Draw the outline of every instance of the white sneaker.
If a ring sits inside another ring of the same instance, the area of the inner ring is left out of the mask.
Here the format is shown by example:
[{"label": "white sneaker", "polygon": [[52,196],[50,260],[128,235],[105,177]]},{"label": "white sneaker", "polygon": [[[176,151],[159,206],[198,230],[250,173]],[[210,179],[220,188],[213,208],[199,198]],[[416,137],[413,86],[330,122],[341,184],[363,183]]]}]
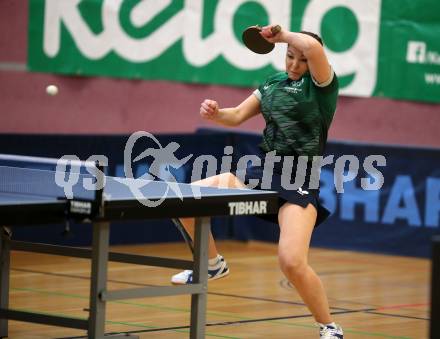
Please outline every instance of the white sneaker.
[{"label": "white sneaker", "polygon": [[[229,273],[229,269],[227,264],[223,256],[219,256],[219,260],[217,264],[213,267],[208,267],[208,280],[215,280],[227,276]],[[178,285],[190,284],[192,283],[193,275],[193,270],[186,270],[172,276],[171,281],[172,284],[180,284]]]},{"label": "white sneaker", "polygon": [[320,328],[320,339],[343,339],[343,332],[342,328],[338,325],[333,323],[334,324],[328,325],[319,324]]}]

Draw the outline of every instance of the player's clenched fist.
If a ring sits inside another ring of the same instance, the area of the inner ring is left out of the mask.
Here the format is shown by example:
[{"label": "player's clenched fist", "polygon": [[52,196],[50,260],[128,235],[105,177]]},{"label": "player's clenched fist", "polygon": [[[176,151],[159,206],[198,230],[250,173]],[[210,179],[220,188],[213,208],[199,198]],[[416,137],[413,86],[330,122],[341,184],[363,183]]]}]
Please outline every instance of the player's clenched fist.
[{"label": "player's clenched fist", "polygon": [[201,103],[200,112],[200,114],[203,118],[208,119],[214,119],[217,115],[219,110],[219,106],[217,102],[212,100],[206,99]]}]

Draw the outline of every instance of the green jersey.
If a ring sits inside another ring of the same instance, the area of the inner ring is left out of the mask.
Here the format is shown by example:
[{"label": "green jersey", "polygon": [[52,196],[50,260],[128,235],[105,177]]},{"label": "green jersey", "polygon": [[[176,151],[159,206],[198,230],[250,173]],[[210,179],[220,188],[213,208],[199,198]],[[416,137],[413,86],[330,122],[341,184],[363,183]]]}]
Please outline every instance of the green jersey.
[{"label": "green jersey", "polygon": [[338,80],[334,73],[329,83],[324,86],[316,84],[308,72],[299,80],[289,80],[287,73],[281,72],[270,77],[253,93],[259,98],[261,111],[267,124],[263,132],[263,141],[259,147],[265,152],[276,150],[278,155],[315,156],[323,154],[329,128],[335,112],[338,93]]}]

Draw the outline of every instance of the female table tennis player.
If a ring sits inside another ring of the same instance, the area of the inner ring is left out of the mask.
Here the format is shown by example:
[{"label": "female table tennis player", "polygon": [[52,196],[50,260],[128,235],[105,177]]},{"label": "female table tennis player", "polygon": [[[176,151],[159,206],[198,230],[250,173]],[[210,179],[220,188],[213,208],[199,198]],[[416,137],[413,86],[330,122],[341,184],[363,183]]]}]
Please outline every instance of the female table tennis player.
[{"label": "female table tennis player", "polygon": [[[263,133],[263,141],[259,146],[263,164],[247,168],[244,178],[236,173],[225,173],[204,179],[194,184],[219,187],[244,188],[251,178],[262,181],[264,157],[268,152],[276,151],[276,155],[287,156],[306,156],[310,159],[323,154],[327,138],[327,133],[335,113],[338,93],[338,80],[328,61],[320,37],[310,32],[291,32],[283,30],[275,34],[271,33],[274,26],[262,27],[261,34],[270,43],[286,43],[285,71],[272,75],[257,89],[236,107],[221,108],[216,101],[207,99],[202,102],[199,113],[203,118],[225,126],[237,126],[254,116],[262,114],[266,123]],[[282,161],[275,164],[270,190],[277,190],[281,198],[278,215],[275,221],[280,225],[280,235],[278,249],[279,264],[283,273],[296,289],[320,326],[320,338],[331,339],[343,339],[343,332],[340,326],[334,323],[330,315],[328,302],[322,282],[308,263],[309,244],[314,227],[326,219],[329,213],[319,203],[319,190],[308,185],[312,177],[309,169],[304,185],[296,190],[288,190],[281,186]],[[229,275],[229,269],[225,260],[217,251],[214,239],[210,234],[209,257],[209,280],[217,279]],[[188,270],[172,276],[172,284],[186,284],[192,282],[192,271]],[[190,235],[194,235],[194,218],[184,218],[181,222]]]}]

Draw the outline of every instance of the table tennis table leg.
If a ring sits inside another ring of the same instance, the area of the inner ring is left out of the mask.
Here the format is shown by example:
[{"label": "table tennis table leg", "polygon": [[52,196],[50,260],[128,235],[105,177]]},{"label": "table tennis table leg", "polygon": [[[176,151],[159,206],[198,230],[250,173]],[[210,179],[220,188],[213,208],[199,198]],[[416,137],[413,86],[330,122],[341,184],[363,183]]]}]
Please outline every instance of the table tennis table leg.
[{"label": "table tennis table leg", "polygon": [[194,260],[193,283],[200,283],[203,287],[203,292],[198,294],[193,294],[191,298],[191,314],[190,337],[192,339],[198,339],[205,338],[206,310],[207,301],[208,259],[208,250],[210,226],[210,218],[206,217],[202,218],[196,218],[194,241]]},{"label": "table tennis table leg", "polygon": [[[10,262],[10,235],[7,229],[3,229],[3,227],[0,227],[0,258],[1,262],[0,273],[0,308],[6,310],[8,309],[9,305],[9,284]],[[7,337],[8,335],[8,319],[0,319],[0,338]]]},{"label": "table tennis table leg", "polygon": [[95,339],[104,337],[105,329],[105,324],[106,302],[100,299],[100,295],[102,291],[106,290],[108,264],[109,240],[110,226],[108,222],[97,222],[93,224],[92,254],[91,271],[90,304],[89,327],[88,332],[88,337]]}]

